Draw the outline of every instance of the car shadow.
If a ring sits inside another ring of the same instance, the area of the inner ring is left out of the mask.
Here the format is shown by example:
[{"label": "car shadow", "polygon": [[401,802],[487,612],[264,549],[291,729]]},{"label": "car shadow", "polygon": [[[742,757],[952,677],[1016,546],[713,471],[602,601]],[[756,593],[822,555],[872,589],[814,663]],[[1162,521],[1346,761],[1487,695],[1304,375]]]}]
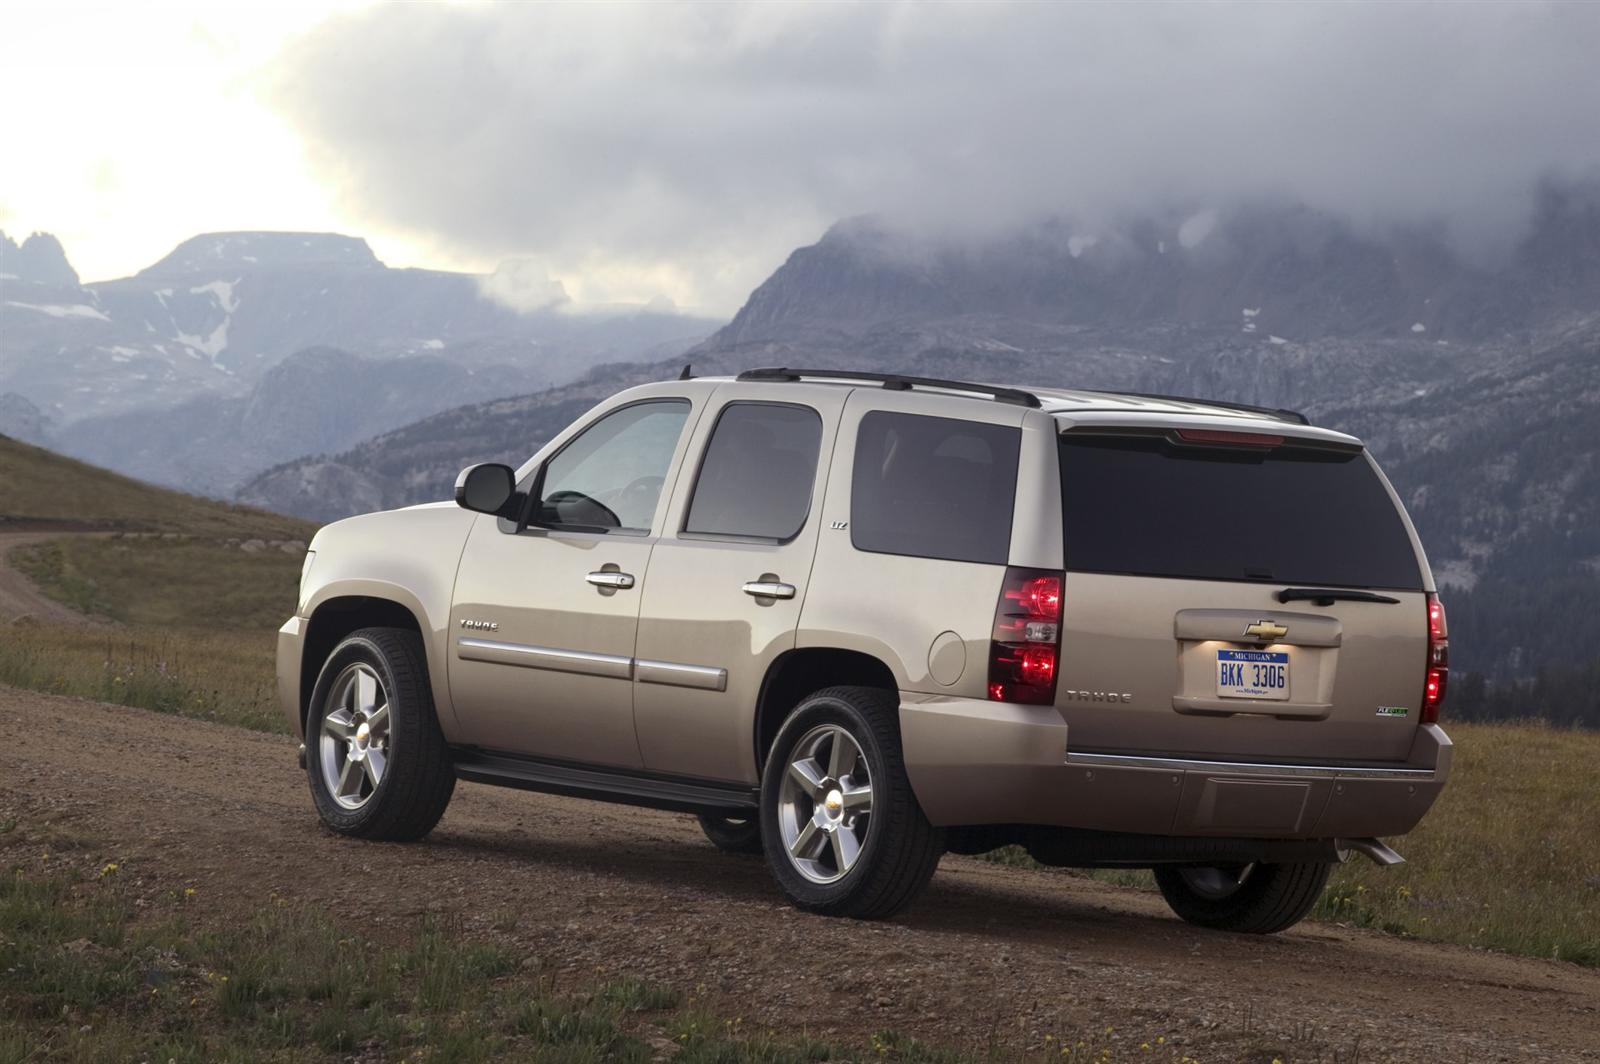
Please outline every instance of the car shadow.
[{"label": "car shadow", "polygon": [[[1290,939],[1224,935],[1190,927],[1164,912],[1139,912],[1115,908],[1119,896],[1100,884],[1093,885],[1094,898],[1074,889],[1085,882],[1060,872],[1010,869],[995,875],[961,875],[948,855],[923,896],[891,922],[909,929],[938,934],[981,935],[987,938],[1036,945],[1054,940],[1066,948],[1098,947],[1133,937],[1174,949],[1223,940],[1290,944]],[[615,877],[672,895],[692,893],[727,902],[769,906],[784,903],[762,857],[724,853],[703,839],[693,821],[685,818],[682,840],[614,835],[601,831],[582,839],[542,836],[536,828],[466,828],[436,831],[426,845],[444,854],[487,856]]]}]

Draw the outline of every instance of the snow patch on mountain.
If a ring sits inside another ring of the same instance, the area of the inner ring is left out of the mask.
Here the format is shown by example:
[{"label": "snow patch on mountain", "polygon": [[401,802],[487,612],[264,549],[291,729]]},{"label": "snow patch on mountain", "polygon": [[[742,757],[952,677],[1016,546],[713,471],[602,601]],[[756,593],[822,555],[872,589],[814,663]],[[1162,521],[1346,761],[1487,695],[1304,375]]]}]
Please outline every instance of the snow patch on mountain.
[{"label": "snow patch on mountain", "polygon": [[36,311],[58,318],[86,318],[107,321],[111,320],[103,313],[94,307],[84,304],[35,304],[7,300],[3,305]]}]

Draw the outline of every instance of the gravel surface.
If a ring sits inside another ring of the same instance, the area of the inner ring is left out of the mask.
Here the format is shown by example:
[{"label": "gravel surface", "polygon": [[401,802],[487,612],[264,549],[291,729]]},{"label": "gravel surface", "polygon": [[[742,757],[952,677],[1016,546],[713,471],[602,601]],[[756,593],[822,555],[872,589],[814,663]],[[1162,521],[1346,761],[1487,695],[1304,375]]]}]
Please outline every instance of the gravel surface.
[{"label": "gravel surface", "polygon": [[[69,858],[88,868],[112,860],[153,899],[192,885],[199,919],[243,919],[276,897],[403,927],[430,911],[457,918],[466,934],[520,949],[570,985],[626,973],[679,986],[750,1029],[795,1030],[859,1045],[883,1028],[960,1048],[1038,1048],[1086,1038],[1131,1056],[1146,1042],[1211,1060],[1270,1059],[1279,1045],[1295,1060],[1600,1060],[1600,972],[1312,923],[1267,939],[1200,931],[1173,919],[1159,897],[1057,872],[1021,870],[948,855],[923,899],[895,921],[871,924],[806,916],[784,905],[759,859],[730,857],[710,847],[690,817],[462,784],[440,828],[420,845],[362,843],[333,836],[318,825],[290,740],[130,709],[0,688],[0,817],[90,840]],[[0,863],[27,865],[38,856],[0,835]]]}]

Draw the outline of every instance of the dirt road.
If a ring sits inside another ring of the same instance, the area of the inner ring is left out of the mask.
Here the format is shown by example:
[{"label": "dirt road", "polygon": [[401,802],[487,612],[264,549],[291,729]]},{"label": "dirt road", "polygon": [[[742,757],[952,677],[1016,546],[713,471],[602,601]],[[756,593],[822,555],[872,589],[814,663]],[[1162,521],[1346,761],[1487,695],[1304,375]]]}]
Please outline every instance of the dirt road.
[{"label": "dirt road", "polygon": [[[1600,1059],[1600,972],[1310,923],[1271,939],[1192,930],[1169,916],[1158,898],[1068,875],[1008,868],[947,856],[930,890],[908,914],[888,924],[867,924],[811,917],[784,906],[758,859],[729,857],[709,847],[689,817],[462,785],[441,826],[426,843],[408,846],[359,843],[329,835],[317,824],[289,740],[145,712],[0,688],[0,816],[93,840],[73,857],[91,870],[113,859],[154,898],[188,885],[213,916],[244,916],[278,896],[335,910],[354,898],[380,921],[410,922],[429,910],[458,915],[467,931],[536,955],[574,981],[629,972],[689,989],[702,985],[717,1010],[761,1027],[805,1028],[815,1036],[859,1039],[885,1028],[962,1047],[1041,1045],[1045,1036],[1092,1034],[1130,1056],[1162,1036],[1206,1061],[1252,1059],[1260,1046],[1299,1030],[1293,1059],[1434,1060]],[[0,834],[0,865],[39,857],[19,852]]]},{"label": "dirt road", "polygon": [[8,557],[13,550],[33,543],[62,538],[61,532],[0,532],[0,625],[8,624],[25,617],[42,622],[69,624],[93,623],[80,614],[42,594],[32,583],[12,566]]}]

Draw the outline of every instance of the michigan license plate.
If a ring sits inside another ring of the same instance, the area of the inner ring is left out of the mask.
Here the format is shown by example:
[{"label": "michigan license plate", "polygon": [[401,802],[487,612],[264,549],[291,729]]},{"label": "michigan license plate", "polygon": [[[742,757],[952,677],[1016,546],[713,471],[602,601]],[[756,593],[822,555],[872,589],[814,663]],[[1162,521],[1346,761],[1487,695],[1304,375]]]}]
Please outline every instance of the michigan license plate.
[{"label": "michigan license plate", "polygon": [[1288,652],[1244,650],[1217,650],[1217,689],[1219,697],[1276,700],[1287,700],[1289,691],[1289,657]]}]

